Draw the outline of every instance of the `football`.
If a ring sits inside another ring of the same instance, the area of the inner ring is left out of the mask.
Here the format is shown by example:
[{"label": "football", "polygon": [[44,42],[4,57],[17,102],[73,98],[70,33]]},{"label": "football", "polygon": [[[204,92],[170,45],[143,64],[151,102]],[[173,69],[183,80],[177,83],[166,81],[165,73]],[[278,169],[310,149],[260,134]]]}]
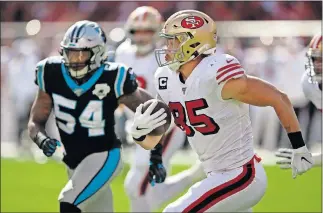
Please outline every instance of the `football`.
[{"label": "football", "polygon": [[[170,111],[168,107],[163,101],[159,100],[158,99],[158,103],[152,112],[152,114],[158,111],[159,109],[164,108],[167,115],[165,119],[166,119],[166,123],[163,125],[159,127],[158,127],[148,134],[148,135],[155,136],[164,134],[168,129],[170,125],[171,121],[171,116],[172,116]],[[147,101],[146,101],[143,106],[142,111],[144,113],[153,101],[157,99],[152,99]]]}]

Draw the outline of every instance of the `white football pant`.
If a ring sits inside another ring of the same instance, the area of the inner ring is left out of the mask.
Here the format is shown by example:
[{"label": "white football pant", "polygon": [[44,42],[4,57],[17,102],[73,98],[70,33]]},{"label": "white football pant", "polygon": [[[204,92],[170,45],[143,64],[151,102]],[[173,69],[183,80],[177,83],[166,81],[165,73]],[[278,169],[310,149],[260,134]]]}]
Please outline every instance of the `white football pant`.
[{"label": "white football pant", "polygon": [[209,173],[205,179],[195,184],[189,189],[187,193],[176,201],[168,205],[163,212],[190,212],[194,213],[209,212],[252,212],[251,208],[259,202],[265,193],[267,185],[267,179],[265,171],[263,167],[260,163],[260,158],[254,156],[250,161],[243,166],[232,170],[219,173],[213,172]]},{"label": "white football pant", "polygon": [[[131,202],[131,212],[151,212],[156,209],[160,208],[162,204],[168,201],[189,187],[195,182],[205,177],[203,170],[200,164],[197,164],[188,170],[172,176],[167,176],[165,183],[157,184],[153,187],[149,184],[148,176],[150,156],[150,151],[144,149],[138,145],[135,147],[135,158],[132,162],[130,170],[127,175],[125,182],[125,190]],[[163,143],[163,151],[162,155],[163,159],[163,163],[167,170],[167,174],[170,174],[170,166],[169,166],[171,157],[184,145],[186,134],[177,127],[173,127],[165,137]]]}]

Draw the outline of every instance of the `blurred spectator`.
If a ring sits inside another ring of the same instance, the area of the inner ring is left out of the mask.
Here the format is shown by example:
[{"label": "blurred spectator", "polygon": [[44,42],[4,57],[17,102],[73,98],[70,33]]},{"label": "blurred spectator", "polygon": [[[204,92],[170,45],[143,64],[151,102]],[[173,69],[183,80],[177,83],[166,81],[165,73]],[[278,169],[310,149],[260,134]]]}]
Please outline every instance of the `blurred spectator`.
[{"label": "blurred spectator", "polygon": [[17,117],[19,125],[18,128],[18,138],[26,127],[31,105],[36,93],[37,89],[36,85],[34,84],[35,72],[34,72],[36,65],[40,59],[37,52],[38,49],[35,42],[31,39],[21,39],[15,41],[12,45],[12,50],[14,53],[11,57],[9,63],[8,61],[7,76],[9,89],[11,92],[11,98],[13,99],[14,103],[13,107]]},{"label": "blurred spectator", "polygon": [[95,21],[125,21],[130,12],[138,6],[146,5],[156,7],[166,19],[173,13],[178,10],[189,9],[197,9],[205,12],[216,20],[305,20],[322,19],[322,2],[300,1],[289,2],[279,1],[275,2],[269,1],[251,1],[247,2],[239,1],[235,1],[222,2],[218,1],[196,2],[180,2],[153,1],[131,2],[127,1],[101,2],[82,2],[1,2],[1,20],[7,22],[28,21],[32,19],[38,19],[42,21],[76,21],[82,19],[89,19]]}]

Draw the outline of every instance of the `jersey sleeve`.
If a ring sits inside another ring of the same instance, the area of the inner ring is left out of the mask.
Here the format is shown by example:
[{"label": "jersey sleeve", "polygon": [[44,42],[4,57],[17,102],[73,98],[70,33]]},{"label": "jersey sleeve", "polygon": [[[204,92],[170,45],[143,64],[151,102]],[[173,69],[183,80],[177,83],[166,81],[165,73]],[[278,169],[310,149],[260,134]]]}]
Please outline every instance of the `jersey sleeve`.
[{"label": "jersey sleeve", "polygon": [[46,78],[47,74],[45,74],[45,69],[47,61],[47,59],[45,59],[37,63],[35,71],[35,78],[34,82],[42,91],[47,92],[48,87],[47,89]]},{"label": "jersey sleeve", "polygon": [[226,55],[226,62],[228,62],[216,70],[216,80],[219,86],[222,83],[224,83],[231,79],[239,78],[245,74],[245,70],[242,67],[240,63],[235,57],[228,55]]},{"label": "jersey sleeve", "polygon": [[222,101],[226,101],[222,99],[222,90],[225,83],[231,79],[234,79],[239,78],[245,75],[245,71],[242,67],[239,61],[234,57],[230,55],[226,55],[224,63],[223,63],[216,71],[215,79],[217,88],[217,94],[218,98]]},{"label": "jersey sleeve", "polygon": [[136,80],[136,76],[132,70],[132,68],[129,68],[123,65],[119,65],[118,70],[118,71],[115,82],[115,90],[116,98],[118,98],[122,96],[123,95],[131,94],[132,93],[137,89],[138,85]]}]

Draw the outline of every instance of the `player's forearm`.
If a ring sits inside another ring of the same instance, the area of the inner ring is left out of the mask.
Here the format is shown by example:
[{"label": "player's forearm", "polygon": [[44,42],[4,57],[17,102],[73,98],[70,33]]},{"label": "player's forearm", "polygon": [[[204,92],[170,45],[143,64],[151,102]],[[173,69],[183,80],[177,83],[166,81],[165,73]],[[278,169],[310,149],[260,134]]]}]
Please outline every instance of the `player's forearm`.
[{"label": "player's forearm", "polygon": [[280,121],[283,126],[287,132],[288,134],[289,139],[294,150],[305,146],[305,143],[303,139],[298,120],[292,105],[287,95],[283,93],[282,92],[280,98],[279,96],[278,102],[274,105],[273,106]]},{"label": "player's forearm", "polygon": [[128,108],[134,112],[135,112],[137,107],[142,103],[144,103],[149,100],[153,99],[153,98],[148,92],[141,88],[139,88],[134,92],[130,94],[126,95],[125,95],[119,98],[119,104],[123,104],[128,107]]},{"label": "player's forearm", "polygon": [[45,129],[46,123],[51,112],[52,108],[52,102],[50,96],[46,93],[40,90],[39,90],[32,107],[31,109],[30,116],[28,124],[28,131],[29,135],[34,142],[38,145],[40,145],[41,141],[48,137],[47,136]]},{"label": "player's forearm", "polygon": [[143,148],[147,150],[151,150],[158,144],[162,137],[162,135],[158,136],[154,136],[146,135],[144,140],[142,141],[138,141],[135,139],[133,140]]},{"label": "player's forearm", "polygon": [[300,128],[298,120],[293,107],[287,95],[283,93],[280,93],[278,100],[273,106],[278,117],[281,123],[287,132],[287,133],[291,133],[300,131]]},{"label": "player's forearm", "polygon": [[45,130],[45,123],[41,123],[30,120],[28,124],[28,132],[31,139],[39,146],[42,140],[46,138],[47,138],[47,134]]}]

